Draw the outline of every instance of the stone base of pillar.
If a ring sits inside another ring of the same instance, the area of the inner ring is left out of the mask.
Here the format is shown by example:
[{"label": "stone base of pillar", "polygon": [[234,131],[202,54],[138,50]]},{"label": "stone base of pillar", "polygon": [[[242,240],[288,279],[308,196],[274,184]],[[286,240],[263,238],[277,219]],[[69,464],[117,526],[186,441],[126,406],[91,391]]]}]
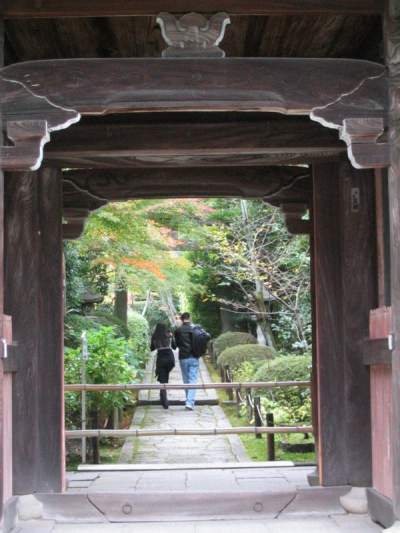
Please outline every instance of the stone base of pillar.
[{"label": "stone base of pillar", "polygon": [[24,521],[40,519],[43,517],[43,504],[33,495],[24,495],[18,497],[17,509],[18,517],[19,521]]},{"label": "stone base of pillar", "polygon": [[312,486],[320,486],[320,484],[318,468],[317,467],[314,471],[307,475],[307,480],[309,485]]},{"label": "stone base of pillar", "polygon": [[340,498],[340,502],[342,506],[348,513],[359,514],[367,514],[368,510],[367,493],[367,489],[362,487],[353,487],[348,493]]},{"label": "stone base of pillar", "polygon": [[400,533],[400,521],[396,521],[391,527],[384,530],[385,532],[392,533]]}]

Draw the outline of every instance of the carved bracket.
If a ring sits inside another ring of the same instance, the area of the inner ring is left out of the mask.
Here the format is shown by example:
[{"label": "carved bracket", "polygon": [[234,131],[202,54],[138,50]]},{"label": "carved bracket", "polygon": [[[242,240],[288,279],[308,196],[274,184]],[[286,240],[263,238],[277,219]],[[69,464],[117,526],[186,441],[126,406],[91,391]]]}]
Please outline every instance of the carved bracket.
[{"label": "carved bracket", "polygon": [[307,234],[311,234],[312,229],[310,220],[303,220],[302,217],[306,214],[308,209],[308,205],[303,203],[286,203],[280,205],[281,210],[284,215],[286,225],[288,230],[290,234],[294,235]]},{"label": "carved bracket", "polygon": [[7,137],[13,142],[14,146],[8,146],[0,147],[0,158],[2,169],[11,171],[36,170],[40,167],[43,156],[43,147],[50,139],[46,121],[40,120],[24,120],[26,121],[7,122]]},{"label": "carved bracket", "polygon": [[389,106],[388,99],[388,82],[386,73],[377,76],[367,77],[354,90],[342,95],[333,102],[323,107],[314,108],[309,117],[325,126],[339,130],[339,138],[346,142],[349,159],[354,167],[359,169],[374,168],[383,168],[389,166],[390,162],[389,145],[384,137],[385,133]]},{"label": "carved bracket", "polygon": [[348,155],[351,162],[355,168],[380,168],[389,166],[390,162],[390,152],[388,143],[380,141],[385,132],[385,127],[383,118],[354,118],[343,120],[343,126],[340,132],[340,138],[346,142],[348,149]]},{"label": "carved bracket", "polygon": [[[50,141],[50,132],[68,127],[72,124],[80,120],[80,114],[75,111],[51,103],[48,98],[36,94],[21,82],[0,77],[0,94],[2,95],[0,103],[0,115],[5,128],[6,137],[10,141],[10,145],[0,147],[0,169],[8,171],[16,171],[37,170],[41,165],[43,158],[44,145]],[[27,109],[29,109],[29,120],[27,116]]]},{"label": "carved bracket", "polygon": [[162,35],[165,41],[169,46],[162,53],[162,57],[196,57],[219,58],[225,57],[225,52],[217,46],[222,40],[224,36],[226,27],[230,24],[230,18],[226,13],[222,12],[213,15],[209,20],[201,14],[191,12],[178,19],[170,13],[160,13],[156,20],[160,27]]},{"label": "carved bracket", "polygon": [[87,219],[92,211],[94,211],[107,204],[107,200],[98,197],[84,190],[73,183],[68,179],[63,179],[63,238],[67,240],[71,240],[79,238],[83,233]]}]

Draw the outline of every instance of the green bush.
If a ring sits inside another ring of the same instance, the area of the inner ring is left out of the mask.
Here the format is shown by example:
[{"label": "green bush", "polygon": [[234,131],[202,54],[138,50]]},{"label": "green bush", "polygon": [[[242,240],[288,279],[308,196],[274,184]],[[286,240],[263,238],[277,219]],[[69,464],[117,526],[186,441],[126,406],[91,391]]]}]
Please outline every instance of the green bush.
[{"label": "green bush", "polygon": [[229,331],[218,336],[213,342],[213,347],[217,357],[226,349],[235,346],[239,345],[252,344],[257,344],[257,339],[252,335],[246,332],[231,332]]},{"label": "green bush", "polygon": [[113,311],[101,310],[97,310],[86,317],[90,319],[97,325],[102,326],[109,326],[113,327],[117,335],[123,337],[128,338],[130,334],[129,328],[124,324],[124,322],[113,314]]},{"label": "green bush", "polygon": [[150,352],[150,334],[148,321],[140,314],[136,312],[130,312],[128,316],[129,344],[131,353],[128,359],[130,363],[134,365],[138,364],[144,366]]},{"label": "green bush", "polygon": [[274,354],[273,350],[265,346],[254,344],[244,344],[226,348],[218,357],[217,362],[219,366],[223,367],[228,366],[233,371],[239,368],[240,365],[245,362],[254,362],[261,361],[263,362],[269,359],[273,358]]},{"label": "green bush", "polygon": [[[86,383],[100,384],[105,383],[129,383],[134,381],[139,377],[137,373],[127,361],[129,350],[128,343],[125,338],[115,336],[115,328],[105,326],[87,331],[88,349],[89,355],[86,366]],[[103,392],[95,393],[87,394],[87,405],[88,413],[99,412],[105,417],[110,415],[115,407],[122,407],[132,402],[132,395],[124,392]],[[65,383],[81,383],[81,348],[67,348],[65,350]],[[66,415],[67,425],[73,426],[80,422],[80,394],[74,393],[66,393]]]},{"label": "green bush", "polygon": [[100,324],[95,323],[92,319],[80,314],[72,313],[67,313],[65,317],[64,324],[64,338],[65,346],[72,348],[79,348],[81,345],[81,336],[83,331],[86,331],[101,328]]},{"label": "green bush", "polygon": [[[275,423],[282,424],[311,423],[311,392],[310,388],[289,387],[291,388],[274,388],[269,391],[261,390],[256,393],[261,395],[263,408],[267,412],[273,412],[275,416]],[[291,356],[280,356],[271,361],[264,363],[256,372],[254,376],[254,381],[307,381],[311,379],[311,355],[293,355]]]}]

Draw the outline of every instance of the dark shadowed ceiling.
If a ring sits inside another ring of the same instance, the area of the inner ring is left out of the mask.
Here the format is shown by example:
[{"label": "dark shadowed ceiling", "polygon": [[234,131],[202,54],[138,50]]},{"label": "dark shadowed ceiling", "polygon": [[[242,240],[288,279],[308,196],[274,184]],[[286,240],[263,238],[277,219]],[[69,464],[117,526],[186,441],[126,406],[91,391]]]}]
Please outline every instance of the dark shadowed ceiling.
[{"label": "dark shadowed ceiling", "polygon": [[[382,42],[381,20],[380,16],[369,16],[353,15],[349,16],[313,15],[299,16],[241,16],[231,17],[232,23],[227,29],[225,38],[221,46],[229,57],[247,56],[252,57],[319,57],[356,58],[382,61]],[[159,57],[164,46],[159,29],[155,22],[155,17],[117,17],[113,18],[80,18],[36,20],[32,19],[16,19],[6,21],[6,63],[40,59],[90,57]]]}]

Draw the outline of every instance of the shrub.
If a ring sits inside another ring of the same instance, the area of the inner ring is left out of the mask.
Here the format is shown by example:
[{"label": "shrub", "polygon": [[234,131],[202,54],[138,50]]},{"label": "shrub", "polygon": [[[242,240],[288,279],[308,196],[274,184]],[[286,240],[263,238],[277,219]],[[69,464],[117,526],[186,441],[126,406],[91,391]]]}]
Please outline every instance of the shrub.
[{"label": "shrub", "polygon": [[[274,388],[269,391],[261,390],[257,392],[262,397],[262,404],[265,411],[274,412],[276,422],[282,424],[309,423],[311,420],[311,393],[310,388],[289,387],[291,388]],[[293,355],[291,356],[280,356],[271,361],[266,362],[255,372],[254,381],[306,381],[310,380],[311,372],[311,355]]]},{"label": "shrub", "polygon": [[229,366],[232,371],[235,371],[243,362],[250,362],[265,361],[274,357],[274,353],[272,349],[258,344],[243,344],[227,348],[219,355],[217,361],[219,366]]},{"label": "shrub", "polygon": [[129,328],[125,324],[122,320],[115,316],[111,310],[109,312],[106,310],[97,310],[86,317],[90,319],[96,324],[100,326],[109,326],[113,327],[117,336],[128,338],[130,334]]},{"label": "shrub", "polygon": [[64,338],[65,346],[72,348],[79,348],[81,345],[81,338],[82,332],[94,329],[98,329],[101,327],[100,324],[96,324],[92,319],[80,314],[72,313],[67,313],[65,317],[64,326]]},{"label": "shrub", "polygon": [[257,344],[257,339],[252,335],[246,332],[226,332],[217,337],[213,342],[213,346],[217,357],[226,349],[235,346],[240,345],[253,344]]},{"label": "shrub", "polygon": [[131,352],[128,358],[130,364],[143,366],[150,352],[150,334],[148,321],[140,314],[136,312],[130,312],[128,316],[129,344],[130,350]]},{"label": "shrub", "polygon": [[[88,349],[89,355],[86,366],[87,383],[101,384],[106,383],[129,383],[135,380],[138,376],[127,360],[128,344],[125,338],[116,337],[114,328],[105,326],[87,331]],[[87,400],[88,413],[99,411],[105,416],[109,416],[115,407],[122,407],[131,402],[133,397],[128,393],[122,392],[88,393]],[[65,383],[81,383],[81,348],[65,348]],[[66,417],[70,426],[80,420],[80,395],[76,393],[66,393]]]}]

